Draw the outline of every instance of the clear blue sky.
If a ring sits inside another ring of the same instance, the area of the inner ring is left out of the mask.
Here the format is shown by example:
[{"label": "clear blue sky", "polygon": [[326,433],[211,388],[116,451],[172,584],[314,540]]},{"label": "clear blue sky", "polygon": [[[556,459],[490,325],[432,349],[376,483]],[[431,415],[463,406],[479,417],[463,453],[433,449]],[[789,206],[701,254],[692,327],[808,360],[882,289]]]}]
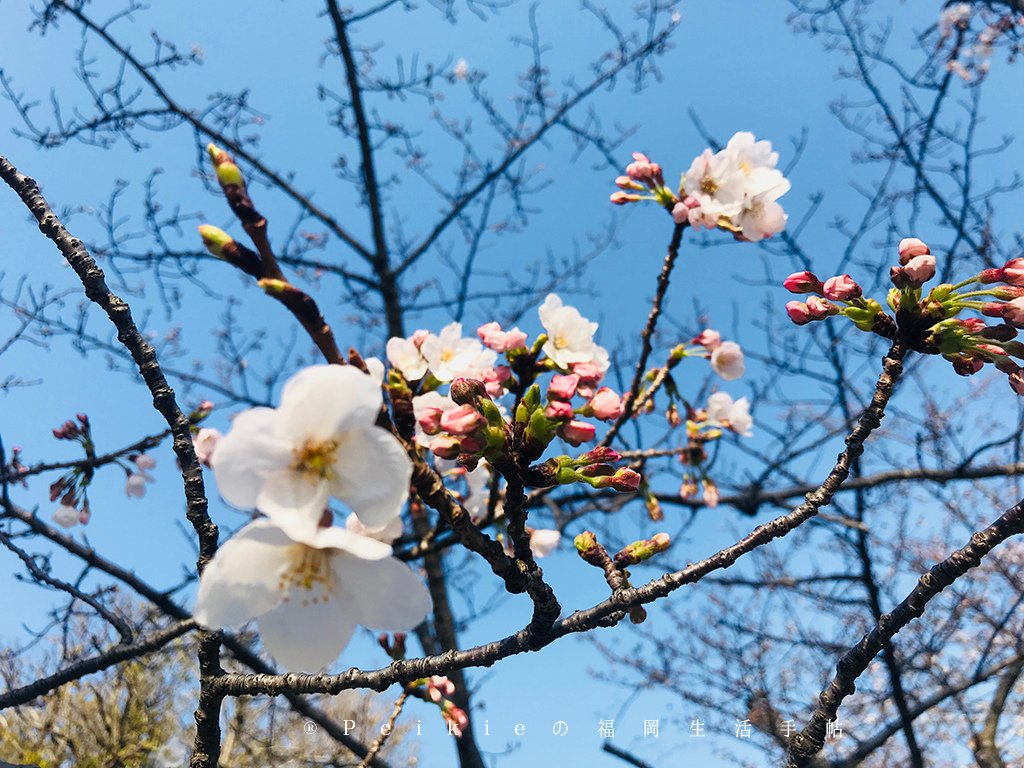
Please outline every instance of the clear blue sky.
[{"label": "clear blue sky", "polygon": [[[773,141],[786,165],[793,157],[791,141],[806,129],[808,141],[784,201],[792,225],[799,224],[813,194],[825,192],[823,207],[808,228],[820,272],[831,274],[841,240],[826,224],[858,204],[851,184],[870,179],[874,169],[849,162],[858,141],[841,129],[828,103],[854,87],[834,77],[843,59],[787,26],[788,2],[683,2],[673,49],[659,62],[664,78],[638,96],[624,86],[593,101],[604,121],[637,126],[621,155],[624,164],[631,149],[647,151],[674,178],[704,146],[686,111],[692,107],[709,130],[723,139],[742,129]],[[205,51],[205,65],[175,74],[169,80],[174,97],[200,108],[208,91],[252,87],[252,104],[269,117],[259,149],[272,166],[295,170],[300,187],[351,218],[353,230],[367,234],[351,193],[333,178],[331,166],[340,148],[338,135],[324,125],[325,104],[315,99],[315,80],[343,88],[337,62],[319,62],[329,27],[307,6],[272,2],[157,5],[116,30],[143,50],[151,27],[182,45],[197,44]],[[714,719],[659,692],[639,695],[598,682],[591,673],[605,662],[589,643],[570,637],[537,654],[508,659],[491,670],[469,672],[476,691],[478,737],[487,752],[516,751],[498,765],[623,765],[600,751],[598,720],[616,718],[616,742],[658,765],[698,765],[723,765],[716,749],[736,747],[730,723],[718,723],[718,738],[690,739],[686,727],[692,718]],[[483,269],[508,268],[550,252],[567,253],[588,228],[618,218],[620,242],[595,259],[581,284],[590,290],[571,299],[602,325],[601,341],[611,348],[634,349],[671,225],[657,209],[615,210],[607,202],[613,173],[595,170],[592,155],[570,164],[571,143],[557,134],[528,158],[552,184],[531,202],[539,209],[523,231],[491,239],[481,257]],[[0,430],[6,446],[22,445],[30,461],[72,458],[76,454],[50,437],[49,429],[81,410],[89,412],[101,451],[113,449],[163,426],[144,389],[95,351],[84,358],[57,338],[46,347],[19,345],[0,358],[0,380],[10,374],[46,382],[0,394]],[[137,216],[140,186],[153,168],[163,168],[159,186],[162,203],[205,212],[212,223],[228,225],[231,215],[194,175],[195,154],[189,132],[145,136],[150,145],[136,153],[122,144],[106,151],[76,144],[48,153],[10,135],[18,119],[9,104],[0,102],[0,150],[37,179],[58,209],[103,206],[116,179],[128,180],[127,209]],[[169,445],[157,450],[156,481],[143,501],[123,499],[123,477],[115,469],[100,473],[91,492],[94,516],[86,531],[90,544],[157,584],[173,585],[192,561],[180,493]],[[781,279],[790,265],[767,262],[757,246],[729,243],[701,252],[688,235],[668,306],[673,317],[690,326],[695,302],[727,336],[754,347],[762,340],[754,324],[763,305],[765,273]],[[509,36],[527,32],[525,5],[483,22],[462,8],[458,27],[446,24],[438,14],[418,12],[412,25],[400,11],[358,29],[361,42],[384,41],[379,65],[391,66],[391,52],[437,60],[460,58],[489,73],[492,91],[506,91],[527,50],[508,45]],[[181,327],[183,351],[176,365],[212,360],[223,295],[236,298],[243,323],[274,323],[266,347],[273,351],[291,339],[282,316],[226,269],[212,265],[201,276],[217,295],[204,295],[187,285],[184,306],[169,312],[155,299],[151,271],[128,275],[118,290],[157,337]],[[51,87],[72,101],[82,89],[70,76],[70,51],[79,37],[71,24],[43,39],[22,31],[30,21],[23,4],[0,3],[6,39],[0,61],[18,89],[43,98]],[[12,193],[0,193],[0,291],[8,297],[24,272],[35,290],[63,291],[68,314],[83,300],[73,275],[26,217]],[[550,3],[538,15],[555,81],[584,80],[595,27],[570,3]],[[44,624],[48,601],[44,592],[13,579],[19,565],[9,556],[0,567],[3,641],[15,641]],[[565,548],[543,564],[567,612],[605,598],[605,583]],[[727,513],[707,515],[676,544],[672,560],[681,564],[712,552],[750,524]],[[1003,110],[992,136],[1020,123],[1019,74],[997,59],[985,99]],[[511,598],[461,635],[464,646],[506,635],[529,621],[528,604]],[[383,339],[346,323],[347,309],[332,299],[330,280],[323,280],[318,294],[341,339],[363,343],[365,353],[379,352]],[[420,705],[406,716],[424,720],[423,765],[445,765],[450,750],[435,711]],[[903,41],[934,20],[939,3],[913,3],[878,9],[896,14],[894,35]],[[410,231],[427,227],[437,211],[399,189],[390,204]],[[374,106],[411,123],[423,120],[431,107],[416,100],[403,103],[381,99]],[[381,654],[364,637],[348,649],[338,665],[381,666]],[[263,191],[256,200],[279,232],[291,222],[292,208]],[[50,514],[42,479],[27,492],[15,491],[15,501]],[[619,629],[603,633],[599,640],[621,651],[632,647],[633,634]],[[228,530],[244,520],[214,497],[211,513]],[[96,221],[76,211],[68,225],[84,237],[96,236]],[[662,719],[661,738],[641,740],[644,719]],[[456,85],[441,108],[456,116],[465,98]],[[1022,151],[1016,145],[999,161],[1006,167],[1024,167]],[[491,319],[487,305],[469,308],[467,326]],[[449,316],[438,309],[415,323],[437,329]],[[90,309],[90,329],[107,336],[106,320]],[[440,169],[458,158],[443,148],[431,160]],[[550,731],[557,719],[570,723],[570,735],[556,739]],[[639,535],[655,532],[638,514],[629,523]],[[210,423],[226,428],[230,409],[217,410]],[[14,324],[11,314],[0,315],[0,340]],[[182,397],[191,406],[209,395],[198,389]],[[57,557],[54,568],[67,576],[75,565]],[[778,290],[769,294],[778,312],[787,298]],[[747,391],[741,380],[725,389],[738,397]],[[936,382],[959,381],[936,366]],[[115,5],[105,0],[90,5],[93,13]],[[672,598],[680,604],[695,598],[685,590]],[[194,247],[191,229],[176,245]],[[736,717],[744,717],[743,697],[738,697]],[[650,622],[658,627],[659,607],[653,607]],[[533,312],[524,327],[539,330]],[[515,724],[524,723],[525,736],[514,735]],[[231,59],[236,51],[246,63],[240,68]]]}]

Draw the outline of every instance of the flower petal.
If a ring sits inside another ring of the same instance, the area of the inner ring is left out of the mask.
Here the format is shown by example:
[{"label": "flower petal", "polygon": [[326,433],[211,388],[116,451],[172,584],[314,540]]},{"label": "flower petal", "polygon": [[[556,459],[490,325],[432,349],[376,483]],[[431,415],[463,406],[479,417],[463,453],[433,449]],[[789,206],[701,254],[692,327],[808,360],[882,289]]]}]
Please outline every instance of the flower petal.
[{"label": "flower petal", "polygon": [[343,595],[351,617],[360,624],[377,630],[400,631],[411,630],[425,619],[432,608],[431,598],[424,583],[409,566],[393,557],[372,561],[362,560],[340,553],[332,562],[339,590]]},{"label": "flower petal", "polygon": [[346,433],[339,445],[334,467],[335,475],[331,485],[331,493],[348,505],[364,525],[371,527],[382,527],[399,515],[408,494],[413,464],[394,436],[377,426]]},{"label": "flower petal", "polygon": [[250,508],[256,506],[256,501],[267,474],[288,466],[292,459],[291,446],[274,436],[278,420],[278,413],[270,408],[257,407],[240,413],[234,419],[231,430],[218,441],[215,456],[210,458],[213,467],[218,488],[225,500],[237,507]]},{"label": "flower petal", "polygon": [[305,368],[290,378],[285,385],[278,410],[279,416],[278,433],[295,446],[309,440],[326,440],[336,438],[340,432],[370,426],[374,423],[382,404],[382,396],[378,382],[353,366],[319,365]]},{"label": "flower petal", "polygon": [[268,474],[256,501],[256,507],[265,514],[293,540],[311,544],[329,497],[329,486],[325,480],[313,479],[302,473],[287,469]]},{"label": "flower petal", "polygon": [[363,560],[378,560],[389,557],[393,554],[392,546],[378,539],[346,529],[335,526],[319,529],[309,545],[319,549],[335,549]]},{"label": "flower petal", "polygon": [[289,549],[293,544],[285,534],[269,520],[261,519],[248,524],[221,546],[202,574],[195,608],[193,614],[196,621],[203,626],[215,629],[237,626],[274,608],[284,597],[279,585],[279,573],[288,565]]},{"label": "flower petal", "polygon": [[316,602],[311,601],[312,594],[300,587],[289,591],[287,600],[258,619],[260,636],[268,652],[289,672],[316,672],[334,660],[348,643],[355,629],[356,623],[350,613],[345,597],[336,590],[331,594],[318,593]]}]

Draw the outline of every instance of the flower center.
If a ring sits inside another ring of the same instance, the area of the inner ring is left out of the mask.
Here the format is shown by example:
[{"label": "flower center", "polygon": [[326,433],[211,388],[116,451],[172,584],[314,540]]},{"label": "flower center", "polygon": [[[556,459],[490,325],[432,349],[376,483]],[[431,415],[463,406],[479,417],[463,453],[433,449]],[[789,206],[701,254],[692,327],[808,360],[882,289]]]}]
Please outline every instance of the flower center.
[{"label": "flower center", "polygon": [[304,589],[307,594],[301,596],[301,602],[305,604],[328,600],[333,589],[330,565],[330,550],[318,549],[301,544],[297,544],[290,548],[289,566],[280,574],[278,586],[280,590],[286,594],[284,600],[288,601],[288,593],[294,589]]},{"label": "flower center", "polygon": [[454,355],[454,351],[450,349],[444,349],[441,354],[441,362],[449,362],[453,359]]},{"label": "flower center", "polygon": [[561,349],[565,348],[569,346],[569,340],[566,335],[562,334],[556,334],[553,340],[554,347],[557,349]]},{"label": "flower center", "polygon": [[330,479],[333,475],[333,466],[339,442],[331,440],[323,441],[306,440],[301,447],[294,451],[293,469],[305,475],[311,480]]},{"label": "flower center", "polygon": [[713,195],[719,190],[719,184],[715,179],[709,176],[705,176],[701,182],[700,188],[703,193],[709,195]]}]

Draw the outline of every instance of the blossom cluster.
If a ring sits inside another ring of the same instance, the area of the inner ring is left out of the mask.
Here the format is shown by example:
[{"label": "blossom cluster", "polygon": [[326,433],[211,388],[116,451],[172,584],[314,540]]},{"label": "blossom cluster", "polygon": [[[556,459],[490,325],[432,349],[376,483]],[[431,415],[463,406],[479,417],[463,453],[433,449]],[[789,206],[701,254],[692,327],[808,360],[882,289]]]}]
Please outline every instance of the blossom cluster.
[{"label": "blossom cluster", "polygon": [[[400,515],[410,487],[411,461],[395,437],[375,423],[383,403],[379,379],[350,366],[320,365],[303,369],[286,382],[278,408],[255,407],[236,416],[227,435],[196,437],[197,447],[213,444],[212,455],[208,455],[221,495],[236,507],[259,510],[264,515],[247,524],[220,548],[201,576],[194,616],[201,625],[212,628],[233,627],[256,618],[262,640],[272,655],[289,670],[316,670],[333,660],[347,643],[358,624],[382,630],[408,630],[420,623],[432,607],[429,595],[419,576],[393,555],[391,543],[402,531]],[[328,503],[333,497],[352,511],[344,527],[334,525]]]},{"label": "blossom cluster", "polygon": [[[810,295],[805,301],[791,301],[785,307],[790,319],[800,325],[838,315],[847,316],[858,329],[891,339],[902,338],[912,349],[925,354],[943,355],[959,375],[974,375],[988,363],[1007,375],[1010,386],[1018,394],[1024,396],[1024,369],[1013,359],[1024,360],[1024,344],[1015,340],[1019,328],[1024,328],[1024,258],[1012,259],[999,268],[986,269],[955,284],[945,283],[933,287],[925,294],[922,286],[936,276],[936,259],[927,244],[916,238],[905,238],[898,246],[899,264],[890,269],[890,279],[894,287],[889,290],[886,302],[893,314],[888,314],[877,300],[864,298],[861,286],[849,275],[835,276],[823,282],[809,271],[792,274],[783,283],[790,292]],[[958,317],[966,311],[978,312],[981,317]],[[1002,323],[989,324],[982,317],[997,319]]]},{"label": "blossom cluster", "polygon": [[[939,45],[950,48],[946,63],[946,69],[968,82],[980,80],[989,72],[995,48],[1001,39],[1010,37],[1015,28],[1024,30],[1024,14],[1013,10],[996,12],[988,7],[976,10],[971,3],[957,2],[946,5],[940,13],[938,21]],[[977,17],[982,23],[972,28],[972,21]],[[1018,44],[1015,51],[1011,48],[1011,57],[1021,49]]]},{"label": "blossom cluster", "polygon": [[[505,331],[496,321],[479,326],[476,337],[463,337],[461,323],[448,324],[438,335],[421,329],[408,338],[394,337],[387,342],[387,359],[401,379],[399,386],[414,385],[409,389],[416,425],[416,441],[441,459],[498,459],[506,449],[506,429],[511,418],[499,400],[514,390],[519,400],[511,421],[524,424],[532,458],[537,458],[556,435],[574,447],[595,439],[596,427],[588,419],[611,421],[623,415],[621,396],[600,383],[609,367],[609,353],[593,339],[599,325],[588,320],[574,307],[565,305],[559,296],[550,293],[537,312],[544,332],[528,346],[528,335],[517,327]],[[538,377],[549,372],[553,374],[542,398]]]},{"label": "blossom cluster", "polygon": [[670,211],[676,223],[698,228],[721,229],[731,232],[738,240],[757,242],[784,230],[787,217],[778,199],[790,189],[790,183],[777,167],[778,153],[773,151],[769,141],[757,141],[751,132],[737,132],[724,148],[716,152],[706,149],[694,159],[682,177],[678,190],[673,191],[666,187],[662,167],[643,154],[633,153],[634,162],[627,166],[625,175],[617,177],[616,184],[621,190],[611,195],[611,202],[619,205],[652,199]]}]

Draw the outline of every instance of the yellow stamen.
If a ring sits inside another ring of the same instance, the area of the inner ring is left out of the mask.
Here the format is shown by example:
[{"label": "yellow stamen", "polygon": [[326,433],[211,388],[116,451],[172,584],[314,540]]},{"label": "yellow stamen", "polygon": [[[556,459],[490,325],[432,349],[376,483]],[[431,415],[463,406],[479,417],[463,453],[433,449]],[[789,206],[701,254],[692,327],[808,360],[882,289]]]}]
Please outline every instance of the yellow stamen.
[{"label": "yellow stamen", "polygon": [[311,480],[320,480],[332,478],[334,473],[333,467],[338,446],[338,442],[333,440],[323,441],[306,440],[301,447],[294,451],[293,469],[304,474]]}]

